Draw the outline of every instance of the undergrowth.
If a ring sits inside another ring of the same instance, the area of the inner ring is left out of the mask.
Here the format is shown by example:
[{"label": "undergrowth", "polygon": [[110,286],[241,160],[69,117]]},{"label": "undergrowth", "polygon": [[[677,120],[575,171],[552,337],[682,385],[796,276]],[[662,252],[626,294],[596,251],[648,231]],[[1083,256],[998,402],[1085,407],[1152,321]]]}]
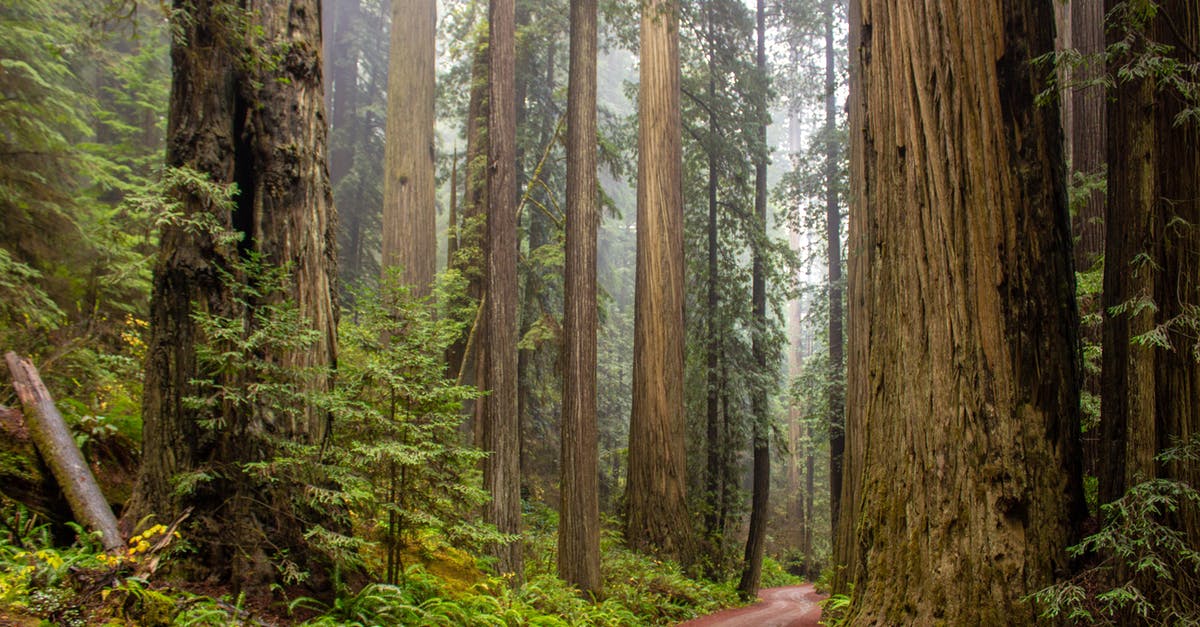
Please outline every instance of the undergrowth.
[{"label": "undergrowth", "polygon": [[[555,575],[556,514],[545,506],[529,505],[526,515],[527,584],[515,590],[502,578],[460,568],[435,575],[439,560],[458,559],[443,548],[431,549],[424,559],[408,566],[397,584],[372,583],[355,588],[339,581],[333,599],[288,596],[281,588],[269,607],[232,594],[209,596],[186,590],[186,584],[155,576],[159,560],[172,560],[170,551],[159,552],[162,537],[173,535],[160,530],[132,540],[126,552],[108,556],[84,534],[73,546],[55,548],[46,525],[26,529],[24,533],[0,533],[0,623],[72,625],[144,626],[267,625],[289,624],[311,626],[429,625],[476,626],[671,625],[739,603],[732,582],[716,583],[688,578],[678,565],[626,550],[612,523],[602,536],[603,597],[588,599]],[[763,580],[774,586],[776,573]]]}]

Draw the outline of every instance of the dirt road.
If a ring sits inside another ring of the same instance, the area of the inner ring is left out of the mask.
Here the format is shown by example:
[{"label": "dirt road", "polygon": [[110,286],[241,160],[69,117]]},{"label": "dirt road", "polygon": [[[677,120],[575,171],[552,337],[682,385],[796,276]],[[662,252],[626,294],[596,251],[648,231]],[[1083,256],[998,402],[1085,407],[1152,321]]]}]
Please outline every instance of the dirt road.
[{"label": "dirt road", "polygon": [[817,603],[825,597],[815,592],[811,584],[806,585],[765,589],[760,591],[760,602],[750,606],[727,610],[683,623],[678,627],[816,627],[822,613]]}]

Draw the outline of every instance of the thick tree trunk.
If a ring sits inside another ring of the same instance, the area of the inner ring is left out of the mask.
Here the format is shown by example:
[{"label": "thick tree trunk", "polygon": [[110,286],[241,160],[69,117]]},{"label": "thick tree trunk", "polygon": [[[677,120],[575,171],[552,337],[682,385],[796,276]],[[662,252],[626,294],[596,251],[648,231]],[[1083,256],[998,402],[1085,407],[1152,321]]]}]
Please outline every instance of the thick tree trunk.
[{"label": "thick tree trunk", "polygon": [[[188,505],[196,508],[188,538],[197,548],[197,561],[215,576],[248,587],[264,586],[278,577],[267,551],[289,551],[292,560],[314,560],[303,541],[304,523],[288,509],[292,496],[284,486],[268,493],[242,472],[243,464],[271,458],[276,442],[318,443],[328,434],[329,416],[310,407],[293,412],[237,411],[229,404],[203,414],[184,400],[198,392],[195,380],[208,376],[198,368],[196,346],[206,340],[192,317],[199,312],[244,319],[253,329],[255,308],[266,301],[236,299],[222,274],[236,271],[235,259],[254,250],[269,264],[291,268],[289,297],[319,337],[313,345],[284,354],[264,355],[287,371],[334,366],[336,356],[335,247],[334,213],[326,166],[326,125],[323,112],[319,2],[298,0],[287,3],[177,0],[167,165],[192,168],[221,185],[237,184],[238,192],[232,209],[191,189],[176,190],[185,220],[168,224],[163,230],[153,282],[143,406],[143,464],[128,516],[133,521],[152,515],[160,521],[172,520]],[[187,495],[175,491],[172,481],[177,475],[207,469],[216,477]],[[190,228],[192,222],[209,223],[242,236],[236,247],[223,243],[210,231]],[[244,63],[245,58],[278,52],[275,63]],[[241,36],[247,19],[259,35],[251,42]],[[328,387],[328,379],[316,376],[310,383],[316,393]],[[200,427],[201,417],[224,425],[216,430]],[[244,385],[252,381],[221,380],[221,384]]]},{"label": "thick tree trunk", "polygon": [[54,476],[78,522],[90,531],[100,532],[102,544],[107,551],[121,550],[124,543],[117,526],[117,521],[70,431],[41,380],[36,369],[29,360],[18,357],[17,353],[7,352],[5,358],[17,395],[23,405],[25,421],[32,440]]},{"label": "thick tree trunk", "polygon": [[849,452],[848,477],[860,485],[842,492],[859,500],[843,510],[842,528],[852,527],[855,585],[852,624],[1033,624],[1036,610],[1023,598],[1065,573],[1074,524],[1084,515],[1079,469],[1077,319],[1059,123],[1055,108],[1034,106],[1034,96],[1045,87],[1032,59],[1053,49],[1053,13],[1049,2],[991,0],[938,6],[917,1],[862,0],[851,26],[861,47],[853,51],[861,68],[852,74],[853,235]]},{"label": "thick tree trunk", "polygon": [[[482,423],[485,448],[489,455],[484,464],[485,484],[492,498],[488,505],[486,519],[504,534],[521,534],[520,435],[517,406],[518,355],[517,350],[517,244],[514,75],[515,61],[514,0],[491,0],[489,4],[490,96],[488,167],[488,194],[486,299],[487,347],[484,352],[488,394]],[[522,540],[500,543],[492,548],[499,574],[512,575],[511,582],[515,587],[523,582]]]},{"label": "thick tree trunk", "polygon": [[[771,424],[765,389],[759,383],[751,392],[753,429],[753,492],[748,536],[745,548],[744,565],[738,589],[743,598],[756,598],[759,589],[770,507],[769,492],[771,477],[770,442]],[[755,158],[755,224],[756,237],[753,245],[752,282],[753,327],[752,336],[752,350],[760,376],[767,376],[768,370],[766,340],[766,302],[764,248],[767,236],[767,148],[766,125],[768,117],[767,96],[764,90],[758,103],[761,125],[756,129],[761,152]],[[756,0],[756,65],[764,84],[767,79],[765,44],[765,11],[764,0]],[[827,51],[827,62],[832,60],[832,48]],[[831,45],[831,33],[827,31],[827,45]],[[831,15],[828,28],[832,30]],[[827,78],[833,74],[830,67]]]},{"label": "thick tree trunk", "polygon": [[435,56],[436,0],[392,0],[391,45],[389,56],[388,109],[385,162],[381,267],[386,274],[389,268],[400,267],[403,284],[411,285],[414,296],[428,295],[436,272],[437,250],[434,164]]},{"label": "thick tree trunk", "polygon": [[[1100,480],[1100,502],[1115,500],[1138,481],[1158,477],[1200,483],[1195,464],[1160,464],[1153,457],[1176,439],[1200,434],[1200,363],[1195,356],[1195,333],[1188,328],[1200,303],[1200,233],[1195,226],[1200,223],[1200,125],[1193,120],[1177,126],[1173,121],[1185,102],[1151,77],[1119,82],[1108,108],[1108,197],[1106,207],[1107,239],[1105,245],[1103,379],[1103,469]],[[1158,17],[1147,25],[1147,39],[1175,47],[1176,54],[1193,56],[1200,47],[1200,7],[1194,1],[1176,0],[1160,3]],[[1176,516],[1193,547],[1200,538],[1200,508],[1190,503]],[[1139,336],[1160,332],[1170,348],[1133,340]],[[1110,36],[1121,38],[1125,33],[1112,32]]]},{"label": "thick tree trunk", "polygon": [[690,519],[686,506],[686,459],[683,384],[684,328],[682,209],[681,168],[682,164],[678,32],[678,6],[674,0],[653,0],[643,5],[640,24],[641,52],[639,102],[637,236],[635,296],[633,392],[629,440],[629,472],[626,493],[626,542],[636,550],[657,552],[687,563],[692,557]]},{"label": "thick tree trunk", "polygon": [[558,575],[584,592],[597,597],[601,592],[598,475],[598,441],[596,407],[596,344],[597,322],[596,281],[597,230],[599,221],[596,133],[597,0],[578,0],[571,3],[571,31],[567,126],[567,192],[564,327],[563,407],[561,437],[561,503],[558,536]]}]

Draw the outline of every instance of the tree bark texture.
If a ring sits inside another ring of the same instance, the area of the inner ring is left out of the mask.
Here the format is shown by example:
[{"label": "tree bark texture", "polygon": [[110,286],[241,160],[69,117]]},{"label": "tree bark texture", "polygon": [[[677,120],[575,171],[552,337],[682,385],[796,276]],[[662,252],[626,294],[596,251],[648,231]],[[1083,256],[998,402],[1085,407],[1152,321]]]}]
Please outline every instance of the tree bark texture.
[{"label": "tree bark texture", "polygon": [[571,3],[570,60],[567,110],[567,191],[564,317],[564,353],[561,443],[561,502],[558,535],[558,573],[565,581],[594,596],[601,594],[598,447],[596,381],[597,343],[596,259],[599,216],[598,205],[596,84],[597,60],[597,0],[578,0]]},{"label": "tree bark texture", "polygon": [[[128,516],[133,521],[153,514],[160,521],[174,519],[185,507],[195,506],[190,539],[198,548],[198,561],[219,577],[242,585],[263,586],[276,576],[265,548],[302,550],[304,530],[289,511],[286,490],[256,495],[250,481],[217,480],[187,495],[178,495],[170,482],[181,473],[223,465],[233,468],[271,456],[271,439],[316,444],[328,431],[329,416],[312,408],[275,415],[268,411],[239,412],[228,406],[205,413],[188,407],[184,399],[198,392],[193,381],[206,375],[198,369],[196,348],[204,339],[192,316],[201,313],[244,318],[253,326],[253,308],[266,303],[235,300],[222,272],[237,273],[235,259],[255,250],[268,264],[290,267],[289,298],[320,337],[313,346],[285,354],[263,356],[290,371],[332,366],[336,361],[335,217],[326,165],[326,124],[323,111],[319,1],[233,3],[222,1],[177,0],[172,58],[174,67],[169,117],[167,165],[194,169],[221,185],[236,184],[238,192],[232,209],[189,188],[175,191],[184,218],[163,228],[153,281],[143,403],[143,464]],[[242,236],[236,247],[224,244],[209,231],[188,225],[207,222]],[[224,427],[205,430],[197,422],[202,418],[219,420]],[[312,382],[318,392],[329,385],[320,376]],[[237,548],[219,538],[239,538]],[[218,381],[236,386],[250,381]]]},{"label": "tree bark texture", "polygon": [[[765,267],[763,248],[767,239],[767,122],[769,117],[765,88],[767,77],[765,46],[765,0],[756,0],[756,66],[765,87],[757,102],[761,122],[756,130],[757,138],[762,150],[755,159],[755,228],[757,232],[752,251],[752,301],[753,313],[752,350],[759,373],[765,376],[768,371],[768,363],[765,333],[767,328]],[[744,555],[744,565],[738,588],[743,598],[756,598],[759,590],[770,507],[769,494],[771,479],[770,441],[771,423],[766,390],[759,385],[751,391],[753,465],[752,500],[748,534]],[[832,59],[831,36],[827,30],[827,62]],[[831,67],[827,72],[827,78],[832,75]],[[832,30],[832,18],[827,27]]]},{"label": "tree bark texture", "polygon": [[841,527],[852,526],[853,624],[1032,624],[1038,620],[1033,606],[1022,599],[1067,571],[1066,547],[1083,512],[1078,433],[1080,375],[1070,229],[1058,113],[1053,107],[1035,107],[1033,97],[1045,87],[1030,60],[1053,49],[1053,12],[1050,3],[1004,0],[949,4],[909,0],[859,0],[852,11],[856,70],[852,73],[851,356],[848,433],[849,472]]},{"label": "tree bark texture", "polygon": [[674,0],[652,0],[643,4],[640,24],[641,58],[640,62],[636,268],[635,291],[633,390],[629,443],[629,464],[626,494],[626,541],[635,550],[660,553],[687,562],[691,557],[691,529],[686,504],[686,467],[683,383],[684,329],[683,237],[681,166],[682,161],[678,27],[678,7]]},{"label": "tree bark texture", "polygon": [[57,481],[77,521],[90,531],[101,533],[101,543],[107,551],[123,549],[124,543],[111,508],[94,477],[71,433],[31,361],[20,357],[16,353],[8,352],[5,358],[17,395],[23,405],[25,421],[32,440]]},{"label": "tree bark texture", "polygon": [[[1195,335],[1188,325],[1200,303],[1200,163],[1200,128],[1194,120],[1177,126],[1173,123],[1184,102],[1149,77],[1118,82],[1115,98],[1108,103],[1108,197],[1106,206],[1107,238],[1105,248],[1104,305],[1105,317],[1102,380],[1103,449],[1104,471],[1099,482],[1101,503],[1114,500],[1139,481],[1159,477],[1200,483],[1195,465],[1157,463],[1153,456],[1172,444],[1172,438],[1189,438],[1200,431],[1200,364],[1197,360]],[[1174,46],[1176,53],[1194,62],[1194,51],[1200,50],[1200,6],[1193,2],[1178,0],[1160,3],[1159,13],[1144,33],[1150,40]],[[1194,545],[1200,534],[1200,513],[1194,505],[1181,511],[1182,526]],[[1134,340],[1158,332],[1169,347]]]},{"label": "tree bark texture", "polygon": [[385,273],[391,268],[400,267],[403,284],[411,285],[413,295],[422,296],[429,294],[436,270],[437,250],[434,163],[435,64],[436,0],[393,0],[392,9],[388,79],[388,111],[386,135],[382,252],[382,268]]},{"label": "tree bark texture", "polygon": [[[490,46],[488,183],[487,258],[486,289],[487,347],[484,352],[488,394],[483,419],[484,448],[489,454],[484,464],[485,484],[493,499],[488,504],[486,520],[504,534],[520,534],[521,524],[520,465],[520,433],[517,406],[518,341],[517,332],[517,243],[514,74],[515,70],[515,16],[513,0],[491,0],[489,4],[489,34]],[[522,540],[493,546],[499,573],[512,576],[513,586],[523,582]]]}]

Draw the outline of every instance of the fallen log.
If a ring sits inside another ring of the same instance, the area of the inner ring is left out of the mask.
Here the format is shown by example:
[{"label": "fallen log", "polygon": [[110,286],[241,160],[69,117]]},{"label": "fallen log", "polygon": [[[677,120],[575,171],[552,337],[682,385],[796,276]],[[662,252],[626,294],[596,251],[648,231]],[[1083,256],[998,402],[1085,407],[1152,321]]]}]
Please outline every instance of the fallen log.
[{"label": "fallen log", "polygon": [[88,529],[100,533],[102,545],[109,551],[123,548],[123,541],[118,531],[116,518],[77,446],[70,431],[41,380],[36,369],[29,360],[21,358],[13,352],[7,352],[5,357],[17,395],[23,406],[25,419],[32,440],[57,481],[78,522]]}]

